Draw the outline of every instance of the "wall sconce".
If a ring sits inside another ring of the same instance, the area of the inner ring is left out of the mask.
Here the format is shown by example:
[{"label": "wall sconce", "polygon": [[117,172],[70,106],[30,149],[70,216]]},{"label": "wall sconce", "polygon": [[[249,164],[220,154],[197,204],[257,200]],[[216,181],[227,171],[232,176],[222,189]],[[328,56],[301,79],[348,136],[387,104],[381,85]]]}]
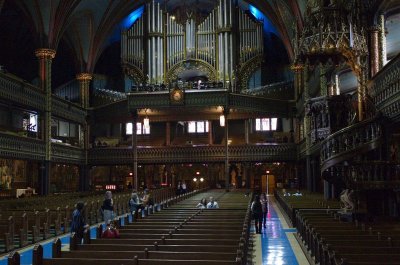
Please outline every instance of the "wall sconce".
[{"label": "wall sconce", "polygon": [[200,182],[203,182],[204,180],[204,178],[200,178]]},{"label": "wall sconce", "polygon": [[225,117],[222,113],[219,118],[220,124],[221,127],[225,127]]},{"label": "wall sconce", "polygon": [[197,182],[197,178],[193,178],[193,181],[196,182]]}]

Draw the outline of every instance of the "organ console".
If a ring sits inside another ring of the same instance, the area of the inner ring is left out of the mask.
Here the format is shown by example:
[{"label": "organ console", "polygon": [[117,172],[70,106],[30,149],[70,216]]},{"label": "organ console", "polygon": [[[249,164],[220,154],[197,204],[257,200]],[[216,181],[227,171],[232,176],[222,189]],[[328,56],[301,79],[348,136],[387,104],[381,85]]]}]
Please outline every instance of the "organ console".
[{"label": "organ console", "polygon": [[[209,82],[222,82],[224,89],[233,89],[233,85],[241,76],[245,78],[251,75],[245,72],[255,70],[247,65],[256,58],[263,58],[263,22],[258,20],[248,12],[235,5],[235,0],[218,0],[217,4],[213,10],[205,17],[200,18],[188,12],[185,21],[175,19],[175,14],[171,14],[162,8],[159,2],[153,0],[145,6],[145,12],[129,29],[122,31],[121,46],[121,54],[123,66],[127,74],[131,76],[136,84],[167,84],[176,81],[179,72],[190,70],[201,72],[206,69],[214,75],[206,73]],[[241,82],[242,85],[248,82]]]}]

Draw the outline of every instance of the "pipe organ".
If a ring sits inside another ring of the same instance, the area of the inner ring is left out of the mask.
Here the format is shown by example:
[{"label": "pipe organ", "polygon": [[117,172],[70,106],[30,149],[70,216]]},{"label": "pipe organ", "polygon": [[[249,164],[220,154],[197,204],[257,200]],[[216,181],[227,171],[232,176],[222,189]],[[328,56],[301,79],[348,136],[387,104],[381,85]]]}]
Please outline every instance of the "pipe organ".
[{"label": "pipe organ", "polygon": [[167,69],[170,69],[179,62],[182,62],[185,58],[185,46],[184,48],[185,33],[183,25],[179,24],[175,21],[174,17],[167,14],[167,50],[166,52],[167,56],[166,61],[167,59]]},{"label": "pipe organ", "polygon": [[197,37],[197,48],[196,53],[197,51],[196,58],[202,60],[210,64],[215,69],[217,68],[216,55],[216,23],[215,23],[217,15],[217,11],[213,10],[211,14],[198,26]]},{"label": "pipe organ", "polygon": [[[162,9],[159,2],[153,0],[145,7],[145,14],[136,21],[129,29],[122,32],[121,43],[122,62],[124,67],[133,68],[141,73],[142,80],[135,80],[136,83],[147,83],[157,84],[173,82],[169,77],[178,76],[179,72],[172,74],[173,71],[184,71],[190,65],[201,65],[213,71],[218,80],[209,80],[223,82],[225,88],[231,87],[239,76],[249,76],[240,72],[247,70],[243,67],[253,59],[258,57],[262,58],[263,52],[263,23],[251,15],[235,5],[235,0],[218,0],[217,6],[205,17],[200,17],[196,14],[186,12],[187,16],[182,20],[176,20],[174,15]],[[194,62],[194,64],[185,64],[187,62]],[[235,25],[240,28],[235,29]],[[177,67],[184,65],[186,67]]]}]

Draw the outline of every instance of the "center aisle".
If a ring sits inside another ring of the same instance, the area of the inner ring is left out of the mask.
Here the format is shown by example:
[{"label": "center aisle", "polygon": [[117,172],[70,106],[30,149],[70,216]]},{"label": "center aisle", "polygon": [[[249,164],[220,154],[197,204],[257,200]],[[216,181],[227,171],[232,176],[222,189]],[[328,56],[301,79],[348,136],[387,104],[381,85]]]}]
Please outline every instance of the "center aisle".
[{"label": "center aisle", "polygon": [[[262,235],[254,234],[256,256],[254,260],[254,265],[309,265],[309,264],[297,241],[294,236],[296,229],[294,228],[289,228],[278,207],[275,198],[270,196],[268,197],[269,203],[269,210],[266,228],[262,228]],[[254,224],[253,229],[254,231]]]}]

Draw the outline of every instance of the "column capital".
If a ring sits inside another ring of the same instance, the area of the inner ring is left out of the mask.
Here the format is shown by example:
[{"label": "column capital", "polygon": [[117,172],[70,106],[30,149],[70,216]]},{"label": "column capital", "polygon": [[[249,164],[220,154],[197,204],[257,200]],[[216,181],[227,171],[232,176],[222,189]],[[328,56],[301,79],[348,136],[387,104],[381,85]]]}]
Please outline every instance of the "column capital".
[{"label": "column capital", "polygon": [[290,67],[291,70],[297,73],[303,70],[304,68],[304,64],[300,63],[293,63]]},{"label": "column capital", "polygon": [[49,59],[53,59],[55,57],[56,53],[56,51],[52,49],[44,48],[39,48],[41,49],[36,49],[35,52],[36,57],[40,58]]},{"label": "column capital", "polygon": [[378,32],[382,29],[381,28],[379,25],[372,25],[374,26],[370,26],[368,29],[368,31],[373,33],[374,32]]},{"label": "column capital", "polygon": [[80,81],[88,81],[92,80],[93,76],[92,74],[88,73],[80,73],[76,75],[76,79]]}]

